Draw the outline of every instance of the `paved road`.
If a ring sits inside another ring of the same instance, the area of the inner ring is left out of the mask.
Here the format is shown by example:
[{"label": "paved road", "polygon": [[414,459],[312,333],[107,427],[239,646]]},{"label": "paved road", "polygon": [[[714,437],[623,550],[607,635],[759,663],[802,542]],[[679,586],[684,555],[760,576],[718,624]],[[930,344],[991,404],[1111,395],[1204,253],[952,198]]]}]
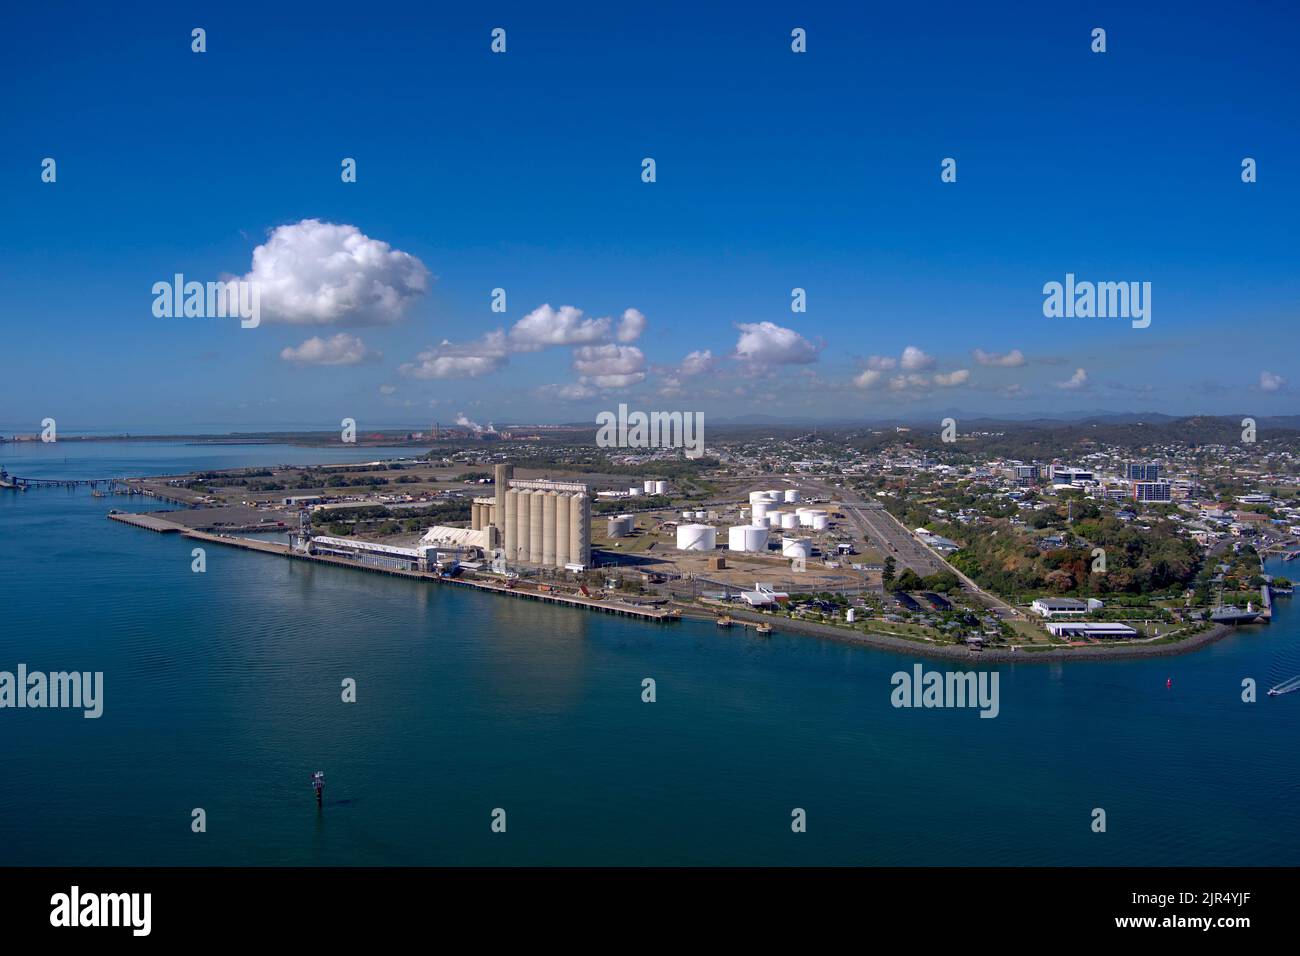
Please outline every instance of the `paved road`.
[{"label": "paved road", "polygon": [[1020,613],[1009,604],[979,587],[975,582],[923,543],[877,502],[862,500],[853,493],[824,483],[804,480],[798,483],[806,493],[840,500],[846,517],[888,557],[892,556],[900,567],[908,567],[922,577],[945,571],[953,573],[959,580],[964,590],[981,599],[983,603],[1001,617],[1019,617]]}]

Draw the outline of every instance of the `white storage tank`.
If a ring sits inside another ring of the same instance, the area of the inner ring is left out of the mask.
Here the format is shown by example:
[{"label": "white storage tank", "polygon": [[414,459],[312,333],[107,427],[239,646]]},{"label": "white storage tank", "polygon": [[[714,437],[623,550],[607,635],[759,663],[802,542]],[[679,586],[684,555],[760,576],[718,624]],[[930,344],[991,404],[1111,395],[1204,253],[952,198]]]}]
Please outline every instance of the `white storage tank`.
[{"label": "white storage tank", "polygon": [[677,549],[689,551],[712,551],[716,546],[716,529],[710,526],[701,524],[688,524],[677,527]]},{"label": "white storage tank", "polygon": [[[825,511],[816,509],[800,509],[799,514],[801,526],[810,527],[815,527],[818,518],[827,519],[829,514]],[[822,527],[825,528],[825,523]]]},{"label": "white storage tank", "polygon": [[783,537],[782,542],[782,556],[789,558],[810,558],[812,551],[812,543],[810,538],[802,537]]},{"label": "white storage tank", "polygon": [[824,531],[829,529],[829,517],[824,514],[819,515],[814,515],[812,521],[812,527],[814,531]]},{"label": "white storage tank", "polygon": [[785,503],[797,503],[802,499],[798,489],[786,489],[783,495]]},{"label": "white storage tank", "polygon": [[751,515],[753,523],[757,525],[765,523],[769,508],[769,503],[765,501],[753,502]]},{"label": "white storage tank", "polygon": [[689,521],[693,518],[694,511],[687,510],[681,512],[681,517]]},{"label": "white storage tank", "polygon": [[633,529],[633,520],[631,516],[624,515],[609,519],[607,531],[608,537],[613,538],[623,537],[631,533]]},{"label": "white storage tank", "polygon": [[632,497],[641,495],[642,491],[641,488],[634,486],[628,488],[628,495]]},{"label": "white storage tank", "polygon": [[752,506],[760,502],[770,504],[775,502],[777,498],[773,496],[771,492],[763,491],[757,491],[749,493],[749,501]]},{"label": "white storage tank", "polygon": [[768,529],[757,525],[734,526],[729,530],[728,545],[730,550],[739,551],[760,552],[766,550],[768,535]]},{"label": "white storage tank", "polygon": [[668,495],[668,482],[664,480],[659,480],[654,482],[654,493],[658,495]]},{"label": "white storage tank", "polygon": [[643,484],[644,490],[646,494],[654,494],[656,490],[656,483],[652,480],[645,480]]},{"label": "white storage tank", "polygon": [[797,514],[793,512],[781,512],[781,527],[784,529],[793,529],[799,527],[799,518]]}]

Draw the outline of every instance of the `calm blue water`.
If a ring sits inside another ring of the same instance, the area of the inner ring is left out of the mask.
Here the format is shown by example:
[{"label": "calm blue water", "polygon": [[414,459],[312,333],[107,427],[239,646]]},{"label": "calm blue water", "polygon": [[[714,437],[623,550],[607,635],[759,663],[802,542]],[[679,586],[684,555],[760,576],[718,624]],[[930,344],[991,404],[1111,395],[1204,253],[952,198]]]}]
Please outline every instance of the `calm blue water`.
[{"label": "calm blue water", "polygon": [[[50,490],[0,494],[0,580],[3,586],[0,668],[103,670],[106,684],[104,717],[87,721],[74,711],[0,710],[0,864],[1300,864],[1300,776],[1296,756],[1300,694],[1269,700],[1262,690],[1300,672],[1300,611],[1283,600],[1273,627],[1237,635],[1192,655],[1146,661],[1002,666],[1000,717],[980,720],[974,711],[893,709],[889,675],[912,664],[911,658],[800,637],[753,638],[694,623],[658,626],[209,546],[207,574],[190,572],[190,542],[108,522],[103,514],[124,500]],[[19,475],[73,477],[350,458],[342,452],[260,447],[213,449],[140,443],[0,451],[0,462]],[[318,767],[327,772],[326,806],[318,815],[308,777]],[[648,675],[658,682],[658,703],[642,704],[639,683]],[[1260,702],[1240,702],[1243,677],[1260,682]],[[359,703],[340,702],[340,680],[357,679]],[[808,810],[808,833],[790,832],[792,807]],[[189,831],[193,807],[207,809],[208,833]],[[1107,810],[1108,833],[1089,832],[1093,807]],[[495,806],[509,814],[506,835],[489,832]]]}]

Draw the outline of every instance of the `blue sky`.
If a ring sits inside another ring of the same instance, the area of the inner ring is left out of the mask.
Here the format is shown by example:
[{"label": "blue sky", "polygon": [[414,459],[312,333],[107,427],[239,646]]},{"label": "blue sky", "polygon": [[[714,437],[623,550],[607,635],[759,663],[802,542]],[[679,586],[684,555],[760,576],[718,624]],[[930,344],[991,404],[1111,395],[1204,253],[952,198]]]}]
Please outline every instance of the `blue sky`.
[{"label": "blue sky", "polygon": [[[456,421],[581,421],[616,405],[779,417],[880,418],[1106,410],[1293,414],[1300,283],[1296,245],[1298,14],[1292,5],[1094,4],[919,5],[909,10],[759,3],[728,11],[695,4],[505,5],[161,4],[124,7],[55,3],[5,11],[0,43],[6,148],[0,151],[4,366],[0,429],[32,431],[49,415],[64,429],[333,426],[345,415],[372,427]],[[253,274],[280,282],[255,330],[228,319],[155,318],[151,286],[178,273],[200,281]],[[1044,318],[1042,286],[1070,272],[1082,280],[1151,282],[1153,322]],[[334,244],[358,260],[330,268],[309,259]],[[351,301],[336,284],[370,293],[397,282],[393,296]],[[265,245],[285,253],[256,273],[253,249]],[[1241,183],[1242,157],[1257,159],[1259,182]],[[506,28],[507,53],[489,52],[492,28]],[[340,182],[342,158],[357,159],[357,183]],[[191,53],[191,28],[207,30],[207,53]],[[792,28],[806,28],[808,53],[790,51]],[[807,313],[791,312],[791,288],[807,289]],[[939,181],[944,157],[957,159],[957,183]],[[326,303],[313,319],[289,291]],[[1090,52],[1092,28],[1106,28],[1107,52]],[[41,183],[42,158],[57,160],[57,182]],[[491,289],[506,289],[507,312],[491,312]],[[656,159],[657,182],[641,182],[642,158]],[[621,325],[628,308],[645,316],[643,331]],[[1012,357],[983,365],[973,351]]]}]

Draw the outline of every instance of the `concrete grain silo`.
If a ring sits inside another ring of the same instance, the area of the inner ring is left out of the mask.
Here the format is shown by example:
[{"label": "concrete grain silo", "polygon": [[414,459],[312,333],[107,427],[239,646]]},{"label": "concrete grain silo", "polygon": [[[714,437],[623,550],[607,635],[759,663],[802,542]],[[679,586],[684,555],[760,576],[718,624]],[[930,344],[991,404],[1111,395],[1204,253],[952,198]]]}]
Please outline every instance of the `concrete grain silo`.
[{"label": "concrete grain silo", "polygon": [[531,508],[533,495],[531,490],[524,489],[519,491],[518,498],[517,523],[517,548],[515,560],[526,563],[529,559],[530,547],[529,541],[531,530]]},{"label": "concrete grain silo", "polygon": [[541,563],[543,550],[544,524],[544,502],[545,492],[535,490],[531,495],[529,519],[528,561],[534,564]]},{"label": "concrete grain silo", "polygon": [[504,495],[504,529],[503,527],[505,557],[507,561],[517,561],[517,516],[518,492],[511,490],[507,490]]},{"label": "concrete grain silo", "polygon": [[590,566],[590,551],[591,500],[585,493],[574,493],[570,501],[570,561]]},{"label": "concrete grain silo", "polygon": [[554,566],[556,562],[557,512],[557,495],[552,492],[544,492],[542,517],[543,539],[541,562],[546,565]]},{"label": "concrete grain silo", "polygon": [[561,568],[572,561],[570,539],[571,513],[572,499],[567,493],[560,493],[555,496],[556,501],[555,516],[555,551],[554,560],[555,566]]},{"label": "concrete grain silo", "polygon": [[509,490],[509,485],[514,473],[513,465],[507,464],[497,464],[494,468],[494,484],[495,504],[492,511],[491,521],[495,528],[495,540],[491,545],[505,548],[506,500]]}]

